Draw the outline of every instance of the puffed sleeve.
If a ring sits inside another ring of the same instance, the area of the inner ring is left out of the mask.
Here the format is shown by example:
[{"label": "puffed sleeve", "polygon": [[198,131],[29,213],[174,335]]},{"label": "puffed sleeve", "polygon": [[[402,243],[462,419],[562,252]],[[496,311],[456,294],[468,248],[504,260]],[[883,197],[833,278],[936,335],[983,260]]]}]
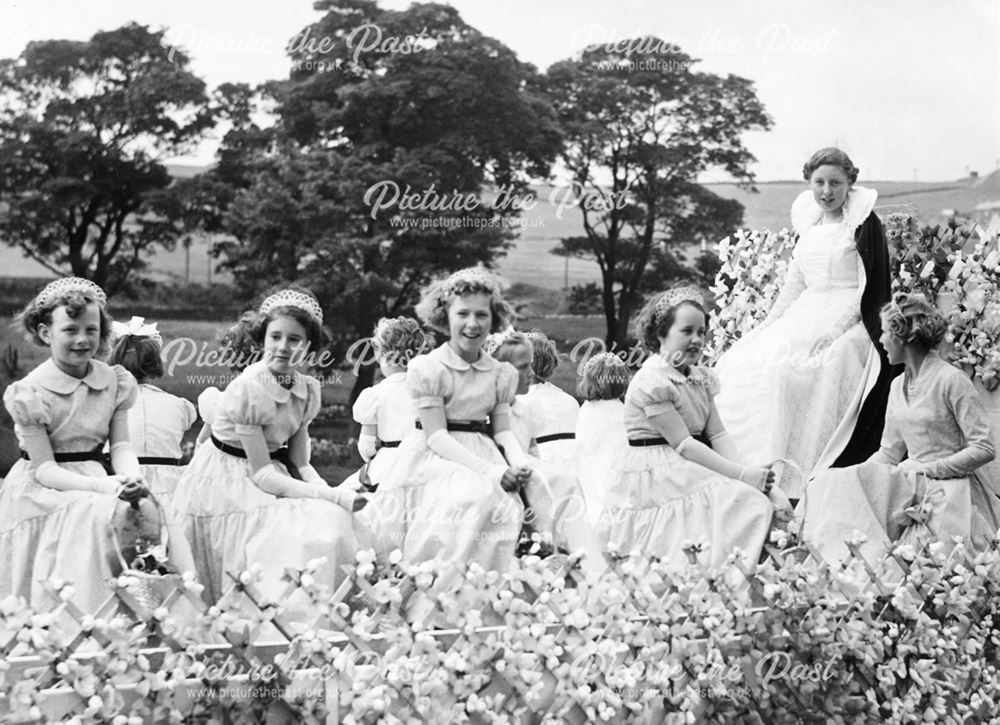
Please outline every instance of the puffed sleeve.
[{"label": "puffed sleeve", "polygon": [[492,414],[501,414],[510,412],[510,407],[515,398],[518,381],[518,374],[516,369],[509,363],[505,362],[498,363],[496,375],[497,395],[497,399],[496,404],[492,410]]},{"label": "puffed sleeve", "polygon": [[378,396],[374,387],[369,387],[362,390],[355,402],[352,408],[352,415],[354,420],[361,425],[377,425],[377,414]]},{"label": "puffed sleeve", "polygon": [[446,398],[450,398],[452,393],[452,384],[451,377],[445,365],[431,357],[426,355],[413,358],[407,366],[406,386],[415,408],[420,409],[425,408],[444,407]]},{"label": "puffed sleeve", "polygon": [[644,415],[648,418],[677,409],[680,397],[677,389],[673,382],[660,376],[645,374],[641,368],[626,391],[626,400],[643,411]]},{"label": "puffed sleeve", "polygon": [[126,410],[134,406],[138,395],[138,385],[133,375],[120,365],[113,365],[112,369],[116,379],[117,384],[115,401],[115,411]]},{"label": "puffed sleeve", "polygon": [[276,403],[267,389],[259,382],[251,377],[240,376],[231,382],[219,397],[216,417],[224,417],[233,423],[237,435],[251,434],[258,428],[264,427],[273,421],[277,414]]},{"label": "puffed sleeve", "polygon": [[309,425],[315,418],[318,414],[322,406],[321,383],[314,377],[310,376],[306,376],[307,395],[304,413],[303,425]]},{"label": "puffed sleeve", "polygon": [[9,384],[4,393],[3,398],[5,407],[16,425],[23,427],[47,427],[51,422],[51,410],[43,388],[26,381],[17,381]]},{"label": "puffed sleeve", "polygon": [[211,425],[216,413],[221,392],[217,387],[208,387],[199,394],[197,400],[197,405],[198,413],[204,422]]},{"label": "puffed sleeve", "polygon": [[180,402],[182,421],[182,426],[184,430],[190,428],[198,417],[198,413],[195,405],[185,398],[177,398]]}]

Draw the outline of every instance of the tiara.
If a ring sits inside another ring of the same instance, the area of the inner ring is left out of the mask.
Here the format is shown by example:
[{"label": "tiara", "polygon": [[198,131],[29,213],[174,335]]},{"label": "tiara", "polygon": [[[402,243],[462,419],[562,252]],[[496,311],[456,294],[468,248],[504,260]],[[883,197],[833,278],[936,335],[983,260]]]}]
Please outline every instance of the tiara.
[{"label": "tiara", "polygon": [[671,309],[684,302],[693,302],[703,306],[704,304],[704,298],[700,290],[696,287],[690,285],[686,285],[671,289],[663,293],[655,303],[655,316],[658,321]]},{"label": "tiara", "polygon": [[323,319],[323,312],[317,300],[311,295],[289,289],[285,289],[269,296],[260,304],[259,312],[264,315],[268,314],[273,309],[286,306],[295,307],[308,313],[318,324],[322,325]]},{"label": "tiara", "polygon": [[624,362],[617,354],[610,352],[602,352],[594,355],[588,359],[585,367],[595,366],[605,362],[610,363],[615,362],[621,364],[624,368],[625,364]]},{"label": "tiara", "polygon": [[481,286],[494,292],[498,285],[496,278],[488,272],[483,267],[471,267],[455,272],[447,278],[442,285],[442,292],[446,295],[454,294],[457,289],[461,287],[470,285],[475,286]]},{"label": "tiara", "polygon": [[115,321],[112,325],[112,332],[114,337],[118,338],[126,336],[145,337],[151,338],[155,341],[162,344],[162,337],[157,328],[157,323],[145,323],[144,317],[133,316],[128,324]]},{"label": "tiara", "polygon": [[36,310],[44,308],[51,304],[56,300],[71,292],[79,292],[92,298],[103,308],[107,303],[107,295],[99,285],[87,279],[76,277],[68,277],[55,280],[44,287],[29,305],[29,310]]}]

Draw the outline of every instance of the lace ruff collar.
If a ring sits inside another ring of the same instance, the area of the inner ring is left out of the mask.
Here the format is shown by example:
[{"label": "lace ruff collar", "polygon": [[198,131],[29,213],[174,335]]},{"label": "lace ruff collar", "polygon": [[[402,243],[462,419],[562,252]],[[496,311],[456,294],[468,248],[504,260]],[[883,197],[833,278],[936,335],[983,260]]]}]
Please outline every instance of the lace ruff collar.
[{"label": "lace ruff collar", "polygon": [[[878,195],[876,190],[858,186],[854,186],[849,193],[844,206],[843,224],[847,225],[852,232],[856,230],[872,212]],[[822,209],[816,202],[811,190],[805,190],[797,197],[791,208],[791,218],[794,229],[801,235],[809,228],[817,224],[822,217]]]}]

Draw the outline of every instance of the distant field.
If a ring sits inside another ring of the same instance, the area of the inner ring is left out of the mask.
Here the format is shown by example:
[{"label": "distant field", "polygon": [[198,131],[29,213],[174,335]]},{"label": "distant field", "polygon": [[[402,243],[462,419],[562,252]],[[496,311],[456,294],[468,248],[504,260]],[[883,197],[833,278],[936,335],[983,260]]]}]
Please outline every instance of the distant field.
[{"label": "distant field", "polygon": [[[553,187],[537,187],[537,205],[522,214],[522,224],[515,245],[499,263],[499,272],[511,281],[557,290],[565,286],[599,281],[599,270],[594,262],[558,257],[550,253],[562,237],[583,236],[582,214],[578,208],[553,202]],[[943,208],[968,213],[980,202],[1000,199],[1000,174],[995,173],[974,185],[965,182],[860,182],[879,191],[877,208],[911,203],[920,221],[927,223],[940,223]],[[722,197],[739,200],[745,207],[744,227],[779,229],[789,225],[789,210],[793,199],[806,187],[803,181],[758,183],[758,193],[747,192],[732,184],[710,184],[709,188]],[[209,241],[202,239],[192,243],[189,259],[182,246],[171,252],[162,252],[149,261],[151,268],[162,277],[183,281],[187,275],[192,282],[205,283],[220,276],[210,271],[214,261],[209,259]],[[16,250],[0,244],[0,269],[8,276],[51,276],[43,267],[24,257]]]}]

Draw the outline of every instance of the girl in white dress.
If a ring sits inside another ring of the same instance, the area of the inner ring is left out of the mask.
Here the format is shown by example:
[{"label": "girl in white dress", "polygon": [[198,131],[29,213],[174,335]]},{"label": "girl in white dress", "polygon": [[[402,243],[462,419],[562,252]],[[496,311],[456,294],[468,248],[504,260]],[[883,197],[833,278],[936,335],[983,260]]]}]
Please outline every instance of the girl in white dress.
[{"label": "girl in white dress", "polygon": [[539,407],[537,399],[527,394],[533,373],[533,348],[528,335],[516,331],[500,337],[491,353],[496,360],[511,364],[518,373],[517,395],[511,407],[511,429],[523,450],[527,451],[532,460],[532,475],[522,490],[524,502],[530,507],[529,522],[542,538],[541,552],[560,551],[567,553],[583,550],[589,559],[590,568],[596,571],[601,564],[601,554],[595,533],[586,518],[586,503],[576,479],[574,469],[561,464],[540,459],[537,438],[546,425],[545,411]]},{"label": "girl in white dress", "polygon": [[190,401],[168,393],[148,382],[163,377],[163,365],[161,357],[162,339],[154,324],[145,324],[142,317],[133,317],[128,325],[115,323],[116,338],[110,362],[122,366],[131,373],[139,384],[137,402],[130,410],[128,418],[130,439],[148,488],[158,499],[171,498],[183,470],[181,443],[185,433],[197,419],[197,411]]},{"label": "girl in white dress", "polygon": [[[715,366],[722,386],[717,401],[719,413],[742,455],[759,465],[784,457],[795,462],[807,475],[815,469],[860,463],[878,448],[890,380],[899,371],[890,366],[878,342],[881,332],[877,311],[888,301],[890,288],[888,252],[882,226],[873,210],[878,193],[854,185],[858,172],[845,153],[837,149],[821,149],[805,164],[804,175],[811,187],[796,199],[791,212],[793,226],[799,235],[782,289],[766,320],[723,355]],[[794,500],[802,494],[799,476],[780,483]]]},{"label": "girl in white dress", "polygon": [[577,447],[573,438],[580,407],[576,399],[549,381],[559,363],[559,357],[555,343],[540,331],[534,330],[527,335],[533,348],[532,369],[534,378],[527,395],[544,414],[542,430],[538,432],[537,442],[539,454],[542,460],[570,465],[575,458]]},{"label": "girl in white dress", "polygon": [[[139,464],[129,442],[127,410],[133,406],[137,393],[135,380],[122,366],[109,366],[95,358],[107,350],[111,329],[104,290],[88,280],[70,277],[49,283],[18,317],[35,342],[48,347],[52,356],[22,379],[8,385],[3,401],[15,424],[15,432],[22,449],[21,460],[12,468],[0,489],[0,600],[9,594],[25,598],[31,606],[47,611],[56,603],[44,592],[43,583],[50,578],[72,583],[75,593],[69,598],[86,613],[93,613],[113,593],[108,581],[120,572],[110,535],[112,516],[119,500],[132,501],[147,494]],[[170,564],[177,571],[193,571],[194,563],[174,518],[168,516],[171,537]],[[102,463],[104,443],[110,443],[111,475]]]},{"label": "girl in white dress", "polygon": [[497,362],[482,349],[489,334],[505,328],[513,313],[502,297],[498,281],[483,269],[470,267],[428,287],[415,311],[425,324],[448,335],[448,341],[431,352],[411,359],[407,373],[407,384],[420,424],[403,439],[395,466],[373,495],[369,520],[383,549],[399,548],[410,562],[436,561],[440,566],[439,587],[446,587],[473,561],[488,570],[505,570],[512,561],[524,510],[516,491],[531,478],[530,461],[510,429],[510,408],[517,386],[517,373],[510,364]]},{"label": "girl in white dress", "polygon": [[981,468],[996,455],[984,406],[968,376],[935,353],[948,327],[940,313],[919,296],[908,295],[887,306],[883,312],[883,343],[891,363],[905,365],[905,373],[892,382],[881,448],[861,465],[821,472],[809,483],[803,536],[832,561],[842,560],[849,553],[845,542],[863,533],[862,553],[873,563],[901,538],[940,540],[951,548],[954,536],[961,536],[972,550],[986,550],[1000,527],[1000,503],[980,474]]},{"label": "girl in white dress", "polygon": [[719,567],[738,547],[744,554],[744,565],[755,566],[771,525],[772,505],[765,493],[770,492],[774,475],[767,467],[742,465],[714,406],[719,381],[711,370],[695,365],[702,352],[706,323],[701,292],[695,288],[681,286],[660,295],[646,304],[636,321],[636,336],[651,353],[631,381],[626,392],[624,417],[629,446],[624,458],[619,462],[606,499],[602,525],[609,545],[624,553],[635,550],[682,566],[687,560],[684,543],[703,544],[699,557],[702,562]]},{"label": "girl in white dress", "polygon": [[611,482],[615,462],[624,459],[628,446],[624,417],[624,398],[630,379],[629,371],[622,359],[612,353],[602,353],[590,358],[584,366],[577,388],[578,395],[586,401],[581,405],[575,434],[579,453],[575,465],[580,486],[585,497],[589,521],[595,525],[600,519]]},{"label": "girl in white dress", "polygon": [[364,506],[365,498],[350,490],[330,487],[309,464],[309,425],[321,407],[319,381],[298,371],[309,349],[317,349],[323,341],[322,312],[314,296],[307,290],[289,287],[268,296],[257,310],[246,313],[239,323],[263,350],[263,359],[247,367],[221,394],[211,422],[211,439],[197,448],[175,491],[175,503],[183,517],[208,600],[216,600],[233,583],[228,574],[237,574],[256,563],[262,565],[262,587],[268,596],[275,597],[285,588],[281,577],[286,567],[302,568],[311,560],[326,556],[326,564],[315,573],[317,583],[335,587],[346,577],[342,565],[353,564],[357,548],[352,512]]},{"label": "girl in white dress", "polygon": [[361,391],[352,409],[354,420],[362,426],[358,442],[358,449],[366,465],[342,484],[355,488],[362,484],[371,492],[387,476],[398,456],[398,449],[404,437],[414,428],[416,413],[406,387],[406,371],[410,360],[417,355],[424,353],[429,346],[429,340],[416,320],[407,317],[381,318],[371,336],[374,353],[383,377],[382,381]]}]

